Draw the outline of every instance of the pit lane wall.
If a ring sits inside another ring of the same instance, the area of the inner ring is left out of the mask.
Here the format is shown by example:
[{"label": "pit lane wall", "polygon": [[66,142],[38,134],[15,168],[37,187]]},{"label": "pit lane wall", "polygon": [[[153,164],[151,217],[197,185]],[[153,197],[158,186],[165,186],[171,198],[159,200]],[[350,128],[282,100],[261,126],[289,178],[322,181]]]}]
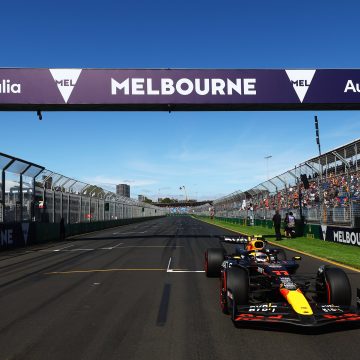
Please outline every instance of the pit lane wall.
[{"label": "pit lane wall", "polygon": [[[0,250],[19,248],[33,245],[62,240],[61,227],[60,223],[48,223],[28,222],[18,223],[14,222],[12,223],[0,223]],[[65,237],[84,234],[90,232],[97,231],[120,226],[159,218],[159,216],[154,217],[147,217],[96,222],[69,224],[65,225]]]},{"label": "pit lane wall", "polygon": [[[360,246],[360,228],[339,227],[316,224],[302,224],[300,220],[296,220],[296,237],[304,237],[322,240],[353,246]],[[271,220],[261,220],[257,219],[253,220],[236,218],[219,217],[215,217],[215,219],[231,224],[236,224],[246,226],[260,226],[269,229],[273,229],[273,224]],[[197,215],[198,218],[210,219],[210,217]],[[282,227],[282,233],[285,226],[283,222]]]}]

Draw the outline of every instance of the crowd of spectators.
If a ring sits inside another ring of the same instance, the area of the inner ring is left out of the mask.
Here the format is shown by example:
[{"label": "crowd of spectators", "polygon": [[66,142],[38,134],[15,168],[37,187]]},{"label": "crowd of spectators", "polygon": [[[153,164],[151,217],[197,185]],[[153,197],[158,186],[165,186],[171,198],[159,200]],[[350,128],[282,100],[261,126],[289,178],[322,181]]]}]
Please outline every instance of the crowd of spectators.
[{"label": "crowd of spectators", "polygon": [[360,171],[355,171],[348,174],[340,173],[328,172],[327,177],[323,176],[321,179],[317,176],[310,177],[308,181],[309,185],[306,190],[302,181],[297,185],[287,187],[274,194],[270,194],[264,191],[257,196],[251,199],[254,210],[261,209],[294,209],[299,208],[300,204],[299,198],[302,198],[302,208],[310,208],[319,207],[321,201],[327,207],[344,207],[349,206],[350,200],[360,201]]}]

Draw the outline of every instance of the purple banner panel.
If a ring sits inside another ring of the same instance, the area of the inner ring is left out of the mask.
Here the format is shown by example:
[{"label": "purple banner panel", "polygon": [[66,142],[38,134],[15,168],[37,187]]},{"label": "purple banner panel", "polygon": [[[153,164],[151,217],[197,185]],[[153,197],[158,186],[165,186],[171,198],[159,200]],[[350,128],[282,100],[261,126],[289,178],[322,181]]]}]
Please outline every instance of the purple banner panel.
[{"label": "purple banner panel", "polygon": [[2,68],[0,72],[0,110],[301,110],[342,109],[360,109],[360,70],[354,69],[305,70],[261,69],[128,69],[22,69]]}]

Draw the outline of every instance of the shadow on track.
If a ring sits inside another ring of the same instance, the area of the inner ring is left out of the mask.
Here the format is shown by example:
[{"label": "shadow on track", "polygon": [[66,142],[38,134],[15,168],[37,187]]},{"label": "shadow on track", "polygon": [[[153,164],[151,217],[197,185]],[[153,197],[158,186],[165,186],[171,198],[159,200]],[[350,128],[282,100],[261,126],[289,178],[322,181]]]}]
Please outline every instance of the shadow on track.
[{"label": "shadow on track", "polygon": [[283,324],[276,324],[268,325],[251,323],[247,324],[238,324],[234,323],[234,327],[240,329],[244,329],[264,331],[268,331],[276,333],[291,333],[301,335],[321,335],[331,333],[336,333],[353,330],[356,330],[360,328],[360,326],[353,323],[341,324],[336,325],[332,324],[327,326],[317,327],[300,327],[295,325]]}]

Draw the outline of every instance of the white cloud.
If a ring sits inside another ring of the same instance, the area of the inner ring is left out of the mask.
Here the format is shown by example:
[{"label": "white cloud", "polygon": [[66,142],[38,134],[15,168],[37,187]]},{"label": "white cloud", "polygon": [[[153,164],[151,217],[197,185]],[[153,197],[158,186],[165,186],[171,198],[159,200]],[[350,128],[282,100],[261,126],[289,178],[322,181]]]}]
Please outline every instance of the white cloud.
[{"label": "white cloud", "polygon": [[101,175],[96,176],[91,178],[87,178],[86,181],[87,182],[91,184],[99,185],[114,186],[114,187],[118,184],[127,184],[131,186],[132,187],[136,187],[152,185],[157,183],[157,181],[152,179],[126,179],[109,177]]}]

